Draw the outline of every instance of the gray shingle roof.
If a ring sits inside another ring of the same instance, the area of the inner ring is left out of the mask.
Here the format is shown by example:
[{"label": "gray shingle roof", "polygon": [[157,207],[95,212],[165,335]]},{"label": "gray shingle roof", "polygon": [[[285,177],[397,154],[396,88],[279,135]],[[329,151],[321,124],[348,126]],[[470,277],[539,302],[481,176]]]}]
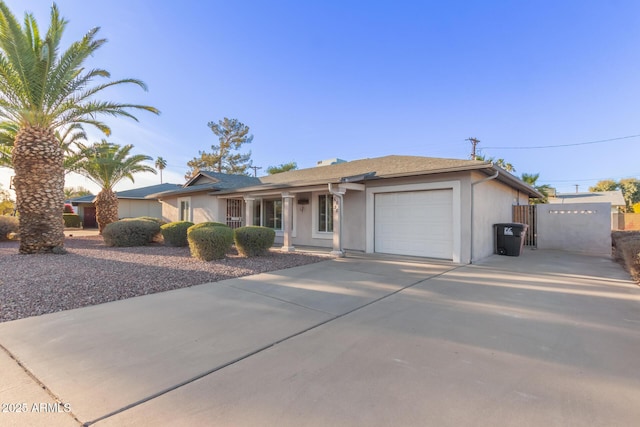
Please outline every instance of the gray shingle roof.
[{"label": "gray shingle roof", "polygon": [[122,191],[117,191],[116,194],[119,199],[145,199],[146,196],[156,193],[165,191],[169,191],[177,189],[182,188],[182,185],[178,184],[164,183],[156,185],[133,189]]},{"label": "gray shingle roof", "polygon": [[206,171],[199,171],[199,173],[185,184],[185,186],[180,186],[176,189],[172,189],[165,191],[158,191],[147,195],[146,198],[157,198],[171,196],[178,196],[184,194],[189,194],[206,191],[206,192],[219,191],[255,185],[259,185],[261,181],[257,178],[244,175],[236,175]]},{"label": "gray shingle roof", "polygon": [[261,183],[271,184],[324,181],[329,182],[338,182],[342,178],[374,172],[376,177],[382,178],[386,177],[443,172],[451,170],[459,170],[480,168],[488,165],[482,161],[411,156],[390,155],[383,157],[357,160],[325,166],[319,166],[306,169],[294,170],[260,178]]}]

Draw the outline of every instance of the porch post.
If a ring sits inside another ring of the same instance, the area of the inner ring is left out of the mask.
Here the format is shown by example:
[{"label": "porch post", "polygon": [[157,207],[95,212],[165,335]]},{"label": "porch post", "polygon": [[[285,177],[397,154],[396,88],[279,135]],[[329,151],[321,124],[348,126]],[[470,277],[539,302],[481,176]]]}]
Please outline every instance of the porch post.
[{"label": "porch post", "polygon": [[244,199],[245,203],[245,225],[248,226],[255,225],[253,224],[254,214],[253,216],[254,210],[254,204],[255,198],[251,197],[246,197],[245,195]]},{"label": "porch post", "polygon": [[295,251],[292,241],[293,223],[293,201],[295,196],[288,193],[282,193],[283,205],[283,245],[281,249],[282,251],[289,252]]},{"label": "porch post", "polygon": [[329,191],[333,196],[333,245],[331,254],[337,257],[344,257],[345,253],[342,246],[342,236],[343,214],[343,197],[347,190],[343,188],[334,189],[330,183],[329,185]]}]

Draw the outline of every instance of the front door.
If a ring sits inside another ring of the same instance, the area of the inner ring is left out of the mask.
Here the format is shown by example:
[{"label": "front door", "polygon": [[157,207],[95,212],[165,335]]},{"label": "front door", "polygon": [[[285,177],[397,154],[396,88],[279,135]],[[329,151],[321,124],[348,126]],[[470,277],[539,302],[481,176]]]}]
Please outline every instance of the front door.
[{"label": "front door", "polygon": [[83,208],[83,227],[86,228],[95,228],[97,227],[96,216],[96,210],[95,206],[88,206]]}]

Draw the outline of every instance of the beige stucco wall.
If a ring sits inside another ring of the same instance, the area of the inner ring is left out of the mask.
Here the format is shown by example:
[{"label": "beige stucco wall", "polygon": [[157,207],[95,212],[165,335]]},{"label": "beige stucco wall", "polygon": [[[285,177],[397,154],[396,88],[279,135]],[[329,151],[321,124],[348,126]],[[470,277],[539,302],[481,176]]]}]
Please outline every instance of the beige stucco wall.
[{"label": "beige stucco wall", "polygon": [[118,205],[118,212],[119,218],[134,218],[144,216],[159,218],[162,217],[162,206],[157,200],[142,200],[120,199]]},{"label": "beige stucco wall", "polygon": [[205,193],[206,194],[198,193],[180,197],[174,197],[164,198],[161,200],[162,212],[162,217],[165,222],[179,221],[179,199],[189,199],[191,208],[192,222],[197,223],[209,221],[213,221],[226,222],[226,210],[221,217],[218,207],[222,204],[226,208],[226,201],[218,199]]},{"label": "beige stucco wall", "polygon": [[605,256],[611,256],[611,232],[610,203],[582,203],[578,204],[545,204],[537,205],[537,226],[538,230],[537,241],[537,249],[551,249]]},{"label": "beige stucco wall", "polygon": [[[505,185],[496,180],[491,180],[473,185],[470,193],[469,206],[473,206],[473,238],[472,247],[468,249],[473,251],[471,262],[480,260],[494,254],[494,232],[493,223],[513,223],[512,205],[528,205],[528,197],[520,192]],[[473,182],[477,182],[485,178],[485,174],[475,173],[473,177]]]}]

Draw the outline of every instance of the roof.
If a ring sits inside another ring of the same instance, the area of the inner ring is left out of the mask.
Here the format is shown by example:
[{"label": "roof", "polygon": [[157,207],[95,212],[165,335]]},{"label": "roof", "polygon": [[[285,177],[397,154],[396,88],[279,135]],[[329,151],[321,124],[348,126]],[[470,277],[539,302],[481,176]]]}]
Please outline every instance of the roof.
[{"label": "roof", "polygon": [[497,166],[483,161],[413,156],[392,155],[376,158],[370,158],[353,161],[284,172],[260,178],[261,184],[248,187],[242,187],[227,191],[223,193],[246,192],[308,186],[331,183],[350,182],[361,182],[374,179],[428,175],[442,173],[477,170],[483,172],[489,176],[497,173],[497,180],[523,192],[531,197],[544,197],[531,186]]},{"label": "roof", "polygon": [[178,189],[183,187],[179,184],[166,183],[156,185],[116,192],[118,199],[144,199],[148,195],[160,192],[173,190]]},{"label": "roof", "polygon": [[548,203],[554,204],[571,203],[599,203],[606,202],[611,203],[612,206],[625,206],[626,204],[621,190],[614,190],[614,191],[571,193],[557,193],[555,197],[548,197]]},{"label": "roof", "polygon": [[382,157],[357,160],[329,165],[289,171],[259,178],[261,182],[267,184],[294,184],[300,182],[314,182],[318,181],[331,182],[340,182],[343,178],[373,173],[376,178],[386,178],[400,176],[420,175],[430,173],[465,170],[490,167],[487,163],[476,160],[470,160],[409,156],[390,155]]},{"label": "roof", "polygon": [[[162,191],[166,191],[183,187],[179,184],[164,183],[161,184],[144,187],[122,191],[117,191],[116,194],[118,199],[134,199],[145,200],[148,195]],[[68,201],[73,204],[86,203],[93,203],[95,199],[95,195],[90,194],[90,195],[83,196],[70,199]]]},{"label": "roof", "polygon": [[352,182],[360,182],[375,179],[427,175],[442,173],[477,170],[483,172],[489,176],[499,172],[497,176],[498,180],[533,197],[543,197],[534,188],[495,165],[483,161],[413,156],[390,155],[382,157],[365,159],[289,171],[257,178],[247,176],[201,171],[181,188],[177,190],[151,194],[146,198],[158,198],[178,196],[198,192],[207,191],[219,194],[229,194],[307,186],[322,185],[329,183]]},{"label": "roof", "polygon": [[238,175],[221,173],[206,171],[200,171],[182,186],[164,191],[157,191],[146,195],[146,199],[167,197],[206,191],[207,192],[227,190],[260,184],[260,178],[252,177],[245,175]]}]

